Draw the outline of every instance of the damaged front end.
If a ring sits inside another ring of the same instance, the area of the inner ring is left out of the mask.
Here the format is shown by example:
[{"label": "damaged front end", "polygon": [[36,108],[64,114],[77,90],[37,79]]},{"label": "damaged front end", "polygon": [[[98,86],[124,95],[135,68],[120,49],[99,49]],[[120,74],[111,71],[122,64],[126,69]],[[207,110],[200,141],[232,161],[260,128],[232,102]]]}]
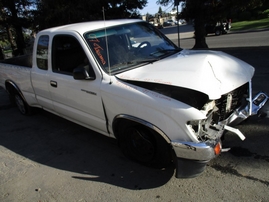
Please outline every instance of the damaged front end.
[{"label": "damaged front end", "polygon": [[224,151],[221,141],[224,131],[229,131],[237,135],[242,141],[246,137],[237,129],[233,127],[248,118],[249,116],[256,115],[268,100],[268,96],[264,93],[260,92],[252,98],[252,93],[251,82],[248,82],[233,90],[223,95],[218,99],[210,99],[207,94],[191,89],[181,87],[148,82],[124,80],[129,83],[171,98],[199,110],[206,118],[202,119],[186,121],[185,125],[188,132],[195,140],[193,141],[183,141],[179,139],[171,139],[171,144],[175,153],[176,177],[179,178],[189,178],[197,176],[203,172],[208,162]]},{"label": "damaged front end", "polygon": [[231,127],[238,124],[239,124],[250,116],[258,114],[258,113],[268,100],[268,97],[265,93],[261,92],[252,97],[251,81],[238,88],[224,95],[218,100],[210,100],[199,110],[208,118],[201,120],[189,120],[186,125],[189,131],[196,136],[199,141],[198,143],[188,142],[172,142],[173,147],[177,157],[177,170],[176,177],[181,178],[195,177],[203,171],[207,163],[216,156],[220,154],[222,150],[221,142],[221,138],[225,130],[235,133],[242,141],[246,138],[238,129]]},{"label": "damaged front end", "polygon": [[208,119],[196,121],[188,121],[187,125],[196,135],[199,140],[202,141],[212,140],[220,138],[224,130],[227,130],[237,134],[243,141],[245,139],[243,135],[240,131],[236,129],[231,127],[237,125],[249,117],[253,115],[257,115],[260,110],[265,104],[268,100],[268,96],[264,93],[260,92],[253,97],[252,98],[251,82],[250,82],[224,95],[218,100],[212,100],[205,104],[200,111],[206,115]]}]

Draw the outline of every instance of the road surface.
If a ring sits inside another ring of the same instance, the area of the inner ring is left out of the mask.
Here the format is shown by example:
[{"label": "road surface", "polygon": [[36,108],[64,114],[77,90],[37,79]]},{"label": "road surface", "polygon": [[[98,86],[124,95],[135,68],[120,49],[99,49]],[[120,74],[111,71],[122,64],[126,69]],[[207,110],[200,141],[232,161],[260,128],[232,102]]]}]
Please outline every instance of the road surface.
[{"label": "road surface", "polygon": [[[268,29],[266,30],[254,30],[238,32],[230,32],[227,34],[216,36],[213,34],[207,36],[206,38],[206,42],[208,45],[210,49],[215,48],[241,47],[250,47],[269,46],[269,31]],[[190,49],[194,46],[195,43],[193,26],[191,25],[181,25],[180,27],[179,25],[180,35],[180,46],[181,48]],[[161,31],[177,45],[178,45],[178,41],[177,26],[172,26],[174,27],[169,27],[159,30]]]}]

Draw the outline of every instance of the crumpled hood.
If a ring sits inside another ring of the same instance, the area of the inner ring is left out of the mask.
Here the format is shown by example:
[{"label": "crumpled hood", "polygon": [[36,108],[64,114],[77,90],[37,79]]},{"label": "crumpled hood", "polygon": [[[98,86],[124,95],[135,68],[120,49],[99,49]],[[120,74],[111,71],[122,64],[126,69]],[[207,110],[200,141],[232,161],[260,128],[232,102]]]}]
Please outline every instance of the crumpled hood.
[{"label": "crumpled hood", "polygon": [[202,50],[183,50],[179,53],[153,63],[121,73],[116,75],[119,79],[157,83],[182,87],[202,92],[208,95],[210,99],[218,99],[222,95],[231,91],[251,80],[254,73],[254,68],[250,65],[234,57],[222,52]]}]

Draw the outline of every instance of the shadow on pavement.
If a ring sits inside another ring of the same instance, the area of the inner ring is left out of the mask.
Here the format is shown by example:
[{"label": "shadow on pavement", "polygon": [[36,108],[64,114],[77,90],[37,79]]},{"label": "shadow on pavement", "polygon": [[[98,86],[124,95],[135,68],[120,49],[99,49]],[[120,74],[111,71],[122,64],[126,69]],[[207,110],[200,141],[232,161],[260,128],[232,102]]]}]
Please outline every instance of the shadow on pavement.
[{"label": "shadow on pavement", "polygon": [[[54,115],[42,110],[31,116],[24,116],[19,113],[16,108],[6,105],[0,109],[0,121],[1,125],[0,132],[0,145],[34,162],[54,168],[71,172],[70,177],[79,180],[86,180],[106,183],[132,190],[149,189],[159,187],[167,183],[174,174],[174,169],[173,165],[164,169],[158,169],[150,168],[140,165],[125,158],[118,147],[116,140],[106,137]],[[12,159],[1,159],[4,161],[13,164]]]}]

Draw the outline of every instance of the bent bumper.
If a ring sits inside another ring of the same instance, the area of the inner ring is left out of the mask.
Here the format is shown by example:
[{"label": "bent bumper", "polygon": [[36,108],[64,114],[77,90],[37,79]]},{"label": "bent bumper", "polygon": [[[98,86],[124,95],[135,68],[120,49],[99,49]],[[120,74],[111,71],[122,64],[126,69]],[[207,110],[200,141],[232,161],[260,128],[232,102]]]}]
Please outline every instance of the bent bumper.
[{"label": "bent bumper", "polygon": [[208,162],[219,154],[221,150],[221,143],[220,141],[210,144],[202,142],[201,143],[187,142],[178,142],[180,141],[175,142],[171,141],[172,145],[175,152],[176,157],[175,161],[176,171],[176,178],[192,178],[197,176],[201,174],[204,170]]},{"label": "bent bumper", "polygon": [[255,115],[257,115],[261,108],[265,105],[269,98],[269,96],[262,92],[261,92],[254,96],[253,100],[250,96],[249,104],[246,105],[246,106],[238,108],[233,114],[231,114],[229,118],[225,120],[225,124],[228,125],[236,125],[240,123],[246,119],[250,116]]},{"label": "bent bumper", "polygon": [[[196,143],[192,142],[172,141],[171,143],[175,152],[176,158],[176,178],[188,178],[195,177],[203,172],[208,162],[219,154],[221,150],[221,143],[219,139],[211,140],[211,142],[200,142]],[[228,130],[236,134],[243,140],[245,139],[244,135],[237,129],[233,128],[227,125],[236,125],[248,118],[250,116],[258,114],[261,108],[265,105],[269,98],[264,92],[259,92],[252,100],[252,96],[249,97],[249,103],[245,106],[239,108],[228,118],[222,122],[218,124],[222,130]]]},{"label": "bent bumper", "polygon": [[171,142],[176,155],[179,158],[183,158],[193,160],[200,160],[205,161],[213,159],[213,158],[218,155],[215,153],[215,149],[218,144],[220,144],[220,142],[215,142],[217,143],[210,144],[203,142],[198,143],[190,142],[179,142],[181,141],[173,142],[174,141]]}]

